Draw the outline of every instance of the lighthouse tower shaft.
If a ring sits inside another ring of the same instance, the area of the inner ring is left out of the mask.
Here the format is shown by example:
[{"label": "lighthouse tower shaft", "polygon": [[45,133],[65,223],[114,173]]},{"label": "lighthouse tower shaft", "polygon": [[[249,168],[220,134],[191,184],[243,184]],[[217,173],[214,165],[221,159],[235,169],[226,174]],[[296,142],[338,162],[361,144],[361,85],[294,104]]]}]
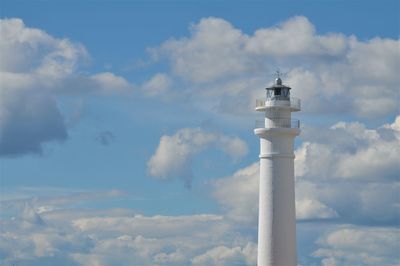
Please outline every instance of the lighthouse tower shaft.
[{"label": "lighthouse tower shaft", "polygon": [[264,112],[265,116],[264,120],[257,123],[254,131],[256,135],[260,137],[260,156],[259,211],[258,236],[258,266],[297,266],[296,243],[295,195],[294,182],[294,138],[300,133],[299,126],[299,121],[291,118],[291,112],[300,111],[300,100],[290,97],[290,88],[283,85],[281,79],[278,78],[275,85],[267,89],[266,98],[262,100],[257,100],[256,110]]}]

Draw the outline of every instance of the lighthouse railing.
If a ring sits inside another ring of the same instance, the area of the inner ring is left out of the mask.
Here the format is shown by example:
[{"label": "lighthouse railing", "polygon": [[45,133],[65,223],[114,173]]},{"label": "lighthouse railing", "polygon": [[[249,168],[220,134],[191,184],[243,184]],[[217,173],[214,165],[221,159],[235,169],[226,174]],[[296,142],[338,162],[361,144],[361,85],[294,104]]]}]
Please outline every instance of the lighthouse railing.
[{"label": "lighthouse railing", "polygon": [[[276,106],[277,100],[278,102],[282,102],[284,103],[289,98],[285,97],[281,97],[275,96],[271,98],[262,98],[256,99],[256,109],[258,108],[262,108]],[[290,97],[289,100],[289,104],[286,106],[290,106],[292,108],[300,110],[301,108],[301,100],[298,98],[294,97]]]},{"label": "lighthouse railing", "polygon": [[256,108],[261,107],[265,107],[265,104],[266,100],[262,98],[258,98],[260,99],[256,99]]},{"label": "lighthouse railing", "polygon": [[301,100],[298,98],[294,97],[290,97],[290,106],[293,108],[300,110],[301,108]]},{"label": "lighthouse railing", "polygon": [[256,120],[255,123],[255,128],[267,128],[265,129],[274,128],[300,128],[300,122],[298,119],[278,118],[275,118],[266,120],[265,119],[261,120]]}]

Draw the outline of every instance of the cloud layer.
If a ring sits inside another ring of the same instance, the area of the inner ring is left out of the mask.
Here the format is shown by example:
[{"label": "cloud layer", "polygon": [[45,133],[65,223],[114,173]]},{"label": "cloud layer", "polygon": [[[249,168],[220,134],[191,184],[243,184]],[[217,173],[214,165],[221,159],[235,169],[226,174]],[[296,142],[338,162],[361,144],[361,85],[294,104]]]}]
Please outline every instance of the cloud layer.
[{"label": "cloud layer", "polygon": [[3,217],[0,223],[2,229],[0,233],[0,257],[3,265],[81,265],[105,266],[112,265],[218,265],[229,265],[240,262],[246,265],[255,265],[256,245],[248,238],[233,230],[233,225],[221,215],[205,214],[174,216],[166,216],[160,215],[146,216],[127,209],[90,210],[73,207],[75,204],[92,202],[100,199],[121,197],[121,192],[115,190],[93,193],[70,193],[43,197],[23,198],[15,197],[6,203],[8,209],[13,207],[17,211],[15,217]]},{"label": "cloud layer", "polygon": [[249,113],[255,97],[260,97],[261,89],[272,79],[268,73],[273,73],[277,65],[289,73],[285,83],[297,89],[293,91],[307,103],[304,107],[305,112],[341,113],[345,112],[364,117],[366,116],[381,117],[388,114],[393,114],[397,109],[397,85],[400,81],[396,71],[400,66],[399,40],[376,38],[360,42],[355,36],[346,36],[340,33],[318,34],[316,28],[306,17],[298,16],[289,19],[276,26],[257,29],[253,34],[246,34],[225,20],[212,17],[202,19],[190,27],[190,36],[166,41],[160,47],[152,49],[152,56],[157,60],[165,59],[171,64],[171,76],[185,81],[187,96],[196,92],[196,100],[211,101],[216,110],[227,110],[226,102],[241,103],[242,109],[238,110],[239,105],[233,105],[227,112],[236,113]]}]

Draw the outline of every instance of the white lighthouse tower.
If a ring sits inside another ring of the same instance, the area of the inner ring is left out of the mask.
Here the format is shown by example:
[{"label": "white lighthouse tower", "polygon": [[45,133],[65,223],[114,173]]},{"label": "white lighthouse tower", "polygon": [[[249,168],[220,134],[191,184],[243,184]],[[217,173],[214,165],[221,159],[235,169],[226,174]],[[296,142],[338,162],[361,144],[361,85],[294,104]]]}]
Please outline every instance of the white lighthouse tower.
[{"label": "white lighthouse tower", "polygon": [[265,99],[257,100],[255,109],[265,113],[265,119],[256,123],[255,134],[260,137],[260,156],[259,211],[258,236],[258,266],[297,266],[296,243],[295,197],[294,180],[294,138],[300,133],[299,124],[299,120],[291,119],[291,112],[300,111],[300,100],[295,98],[290,97],[290,87],[284,86],[278,72],[278,76],[273,86],[266,88],[266,95]]}]

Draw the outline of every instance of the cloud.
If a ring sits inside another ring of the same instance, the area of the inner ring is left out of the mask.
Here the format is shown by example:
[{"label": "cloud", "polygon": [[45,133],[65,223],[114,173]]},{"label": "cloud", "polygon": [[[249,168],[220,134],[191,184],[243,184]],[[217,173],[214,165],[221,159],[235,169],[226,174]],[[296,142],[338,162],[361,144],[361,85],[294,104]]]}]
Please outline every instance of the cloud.
[{"label": "cloud", "polygon": [[177,235],[184,235],[189,233],[194,235],[198,234],[200,235],[206,228],[208,229],[210,223],[217,223],[222,220],[222,216],[212,215],[171,216],[163,216],[159,215],[151,217],[146,217],[142,215],[136,215],[129,217],[120,216],[116,217],[92,217],[79,219],[75,219],[72,223],[73,227],[84,232],[92,232],[101,231],[105,233],[110,232],[127,233],[131,235],[138,235],[146,233],[146,236],[151,237],[171,237]]},{"label": "cloud", "polygon": [[332,209],[315,199],[306,198],[304,199],[296,200],[296,218],[300,220],[309,219],[315,219],[334,218],[338,216],[338,214]]},{"label": "cloud", "polygon": [[76,233],[70,232],[66,233],[63,228],[58,228],[48,223],[48,220],[44,219],[31,207],[27,205],[24,209],[22,215],[10,218],[2,219],[1,223],[2,231],[0,234],[0,257],[3,265],[11,265],[15,264],[24,265],[78,265],[69,256],[70,252],[87,251],[92,244],[90,238]]},{"label": "cloud", "polygon": [[90,76],[89,79],[96,83],[92,86],[94,87],[98,90],[100,90],[104,92],[110,92],[123,91],[128,89],[132,87],[132,85],[126,80],[122,77],[116,75],[110,72],[104,72],[96,74]]},{"label": "cloud", "polygon": [[144,83],[141,88],[144,94],[148,96],[157,96],[165,94],[170,88],[172,85],[173,80],[166,74],[162,73],[157,73]]},{"label": "cloud", "polygon": [[192,265],[198,265],[198,266],[202,265],[206,266],[211,265],[219,266],[242,265],[256,265],[256,260],[255,260],[257,252],[257,246],[252,243],[248,243],[245,247],[236,247],[230,248],[223,246],[219,246],[207,251],[203,254],[195,257],[192,260]]},{"label": "cloud", "polygon": [[398,129],[399,118],[398,116],[392,124],[384,125],[375,129],[367,129],[366,126],[358,122],[349,123],[341,122],[337,123],[327,130],[311,128],[305,129],[303,133],[304,142],[297,152],[298,158],[296,162],[296,172],[309,178],[323,179],[348,179],[362,181],[383,181],[389,179],[395,180],[400,169],[398,163],[400,148],[398,144],[400,137]]},{"label": "cloud", "polygon": [[[399,198],[396,196],[399,189],[399,184],[397,181],[389,182],[361,182],[343,181],[345,182],[335,181],[330,182],[322,181],[298,181],[296,185],[296,196],[298,201],[304,200],[312,195],[312,198],[325,205],[332,215],[335,223],[349,223],[363,225],[372,225],[391,226],[398,223],[400,219],[398,211]],[[304,217],[305,220],[316,218],[315,217]]]},{"label": "cloud", "polygon": [[97,73],[92,75],[82,74],[79,70],[89,59],[88,53],[82,44],[65,39],[56,38],[39,29],[27,27],[20,18],[0,20],[0,107],[0,156],[16,156],[31,153],[42,153],[44,143],[51,142],[61,142],[66,140],[68,136],[68,131],[63,114],[59,107],[59,96],[67,94],[74,95],[79,94],[84,95],[90,93],[116,92],[126,90],[133,87],[125,79],[109,72]]},{"label": "cloud", "polygon": [[153,52],[157,52],[168,57],[171,63],[174,73],[186,79],[196,82],[208,82],[233,73],[240,73],[246,70],[247,64],[242,64],[245,58],[241,52],[242,47],[246,38],[240,30],[236,29],[228,22],[222,19],[216,18],[203,18],[199,23],[191,26],[191,34],[190,38],[184,38],[177,40],[169,40],[162,45],[159,51],[153,50]]},{"label": "cloud", "polygon": [[[213,185],[214,187],[214,195],[218,202],[222,205],[223,209],[231,219],[244,222],[255,224],[257,223],[258,215],[258,198],[259,176],[259,163],[254,163],[249,166],[239,170],[230,177],[223,178],[215,181]],[[235,194],[235,198],[231,196]]]},{"label": "cloud", "polygon": [[326,266],[345,265],[398,265],[399,260],[398,253],[398,238],[400,231],[396,228],[382,228],[376,227],[372,228],[364,227],[344,226],[333,231],[321,238],[318,242],[321,247],[313,253],[313,256],[322,258],[322,265]]},{"label": "cloud", "polygon": [[214,146],[226,153],[232,158],[237,160],[247,154],[248,149],[246,143],[238,137],[232,137],[223,135],[220,133],[212,132],[208,132],[200,128],[184,128],[177,131],[174,135],[170,136],[165,135],[161,137],[159,145],[154,154],[147,163],[148,171],[150,175],[164,180],[171,179],[178,177],[183,179],[186,186],[190,186],[192,178],[191,167],[191,161],[194,156],[207,148]]},{"label": "cloud", "polygon": [[71,189],[51,188],[52,187],[46,188],[23,187],[14,190],[12,193],[3,192],[0,202],[0,217],[3,218],[16,217],[21,214],[24,219],[23,220],[37,221],[42,220],[41,216],[50,214],[62,209],[66,209],[73,208],[77,206],[82,206],[82,202],[95,202],[112,198],[123,198],[126,194],[123,192],[115,189],[107,191],[92,191]]},{"label": "cloud", "polygon": [[331,34],[320,36],[316,35],[316,31],[315,28],[306,17],[301,16],[297,16],[289,19],[281,24],[277,27],[266,28],[257,30],[251,38],[246,42],[245,50],[253,54],[262,55],[260,56],[270,55],[275,57],[306,56],[320,55],[325,56],[335,56],[342,55],[345,51],[347,47],[346,37],[341,34]]},{"label": "cloud", "polygon": [[41,91],[36,92],[31,89],[18,89],[13,91],[5,89],[0,89],[0,156],[14,156],[29,153],[42,153],[42,145],[44,142],[55,141],[61,142],[67,139],[68,134],[63,117],[59,110],[55,99],[50,95]]},{"label": "cloud", "polygon": [[0,52],[2,59],[0,65],[1,72],[24,74],[22,73],[32,74],[36,73],[48,76],[49,78],[72,73],[75,68],[78,61],[87,56],[87,52],[81,44],[73,43],[66,39],[57,39],[49,35],[45,32],[39,29],[31,28],[26,27],[23,21],[17,18],[11,19],[1,19],[1,29],[0,33],[2,37],[0,44]]},{"label": "cloud", "polygon": [[346,36],[340,33],[318,34],[316,28],[305,16],[295,16],[275,26],[261,28],[250,34],[244,33],[227,21],[220,18],[210,17],[201,19],[198,23],[191,25],[189,36],[169,40],[150,50],[153,57],[157,60],[167,60],[171,67],[170,77],[178,84],[181,80],[185,86],[183,90],[188,96],[196,92],[196,102],[212,102],[216,111],[228,110],[217,106],[227,106],[231,102],[235,103],[239,101],[246,107],[237,111],[237,104],[227,112],[249,114],[255,95],[262,96],[262,90],[272,78],[268,78],[268,73],[273,73],[278,66],[288,72],[287,84],[294,88],[293,93],[305,101],[304,111],[314,113],[349,113],[363,117],[380,117],[397,112],[398,101],[396,88],[400,81],[396,71],[400,66],[399,40],[378,38],[363,41],[358,40],[356,36]]}]

